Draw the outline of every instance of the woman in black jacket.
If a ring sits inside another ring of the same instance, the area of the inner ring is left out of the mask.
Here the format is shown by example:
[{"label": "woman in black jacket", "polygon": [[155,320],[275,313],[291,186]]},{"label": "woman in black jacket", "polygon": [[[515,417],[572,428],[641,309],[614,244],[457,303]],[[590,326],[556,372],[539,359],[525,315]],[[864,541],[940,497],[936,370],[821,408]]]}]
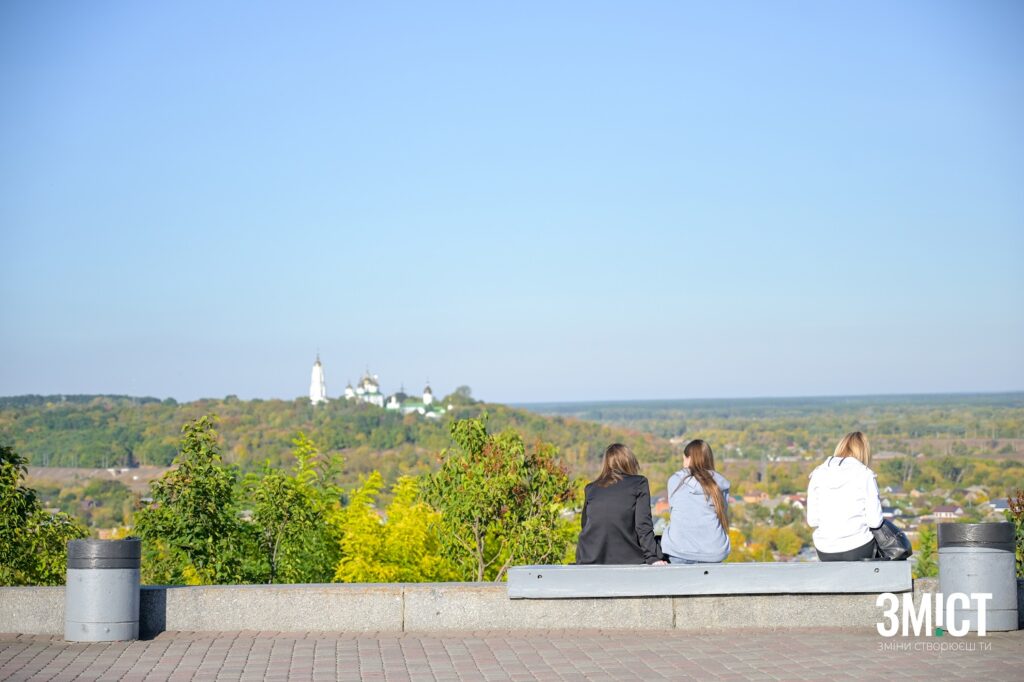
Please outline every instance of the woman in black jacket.
[{"label": "woman in black jacket", "polygon": [[576,549],[576,564],[664,564],[659,555],[655,540],[650,505],[650,494],[648,480],[639,474],[639,466],[635,455],[623,444],[615,443],[606,448],[601,472],[596,480],[587,485],[582,515],[582,525]]}]

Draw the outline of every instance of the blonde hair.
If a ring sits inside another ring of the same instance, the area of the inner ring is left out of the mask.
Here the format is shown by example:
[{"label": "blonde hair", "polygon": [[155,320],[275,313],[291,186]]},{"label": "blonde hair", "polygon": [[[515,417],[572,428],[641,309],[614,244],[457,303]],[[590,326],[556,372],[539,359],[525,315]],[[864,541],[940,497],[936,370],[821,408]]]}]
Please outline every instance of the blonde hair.
[{"label": "blonde hair", "polygon": [[606,448],[601,471],[595,482],[599,487],[606,487],[620,481],[627,475],[634,476],[639,474],[639,465],[635,456],[628,447],[620,443],[614,443]]},{"label": "blonde hair", "polygon": [[871,458],[871,452],[869,443],[867,437],[859,431],[849,433],[840,440],[834,452],[834,456],[839,458],[852,457],[866,466],[870,466]]},{"label": "blonde hair", "polygon": [[684,449],[684,456],[688,457],[690,461],[688,468],[690,477],[694,478],[701,486],[706,498],[712,502],[719,522],[723,530],[728,533],[729,525],[724,496],[713,475],[715,468],[712,449],[705,441],[697,439],[690,442]]}]

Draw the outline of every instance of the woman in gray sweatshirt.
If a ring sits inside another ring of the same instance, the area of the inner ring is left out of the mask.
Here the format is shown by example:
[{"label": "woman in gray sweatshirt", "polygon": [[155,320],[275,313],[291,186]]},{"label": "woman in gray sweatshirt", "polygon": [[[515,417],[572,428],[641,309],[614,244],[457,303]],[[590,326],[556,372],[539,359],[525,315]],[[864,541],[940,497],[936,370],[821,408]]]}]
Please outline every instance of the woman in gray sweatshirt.
[{"label": "woman in gray sweatshirt", "polygon": [[668,485],[670,512],[670,523],[662,538],[662,551],[669,556],[671,563],[715,563],[724,561],[731,549],[728,531],[728,507],[727,502],[730,482],[714,470],[713,454],[709,445],[701,440],[693,440],[684,449],[684,467],[670,477]]}]

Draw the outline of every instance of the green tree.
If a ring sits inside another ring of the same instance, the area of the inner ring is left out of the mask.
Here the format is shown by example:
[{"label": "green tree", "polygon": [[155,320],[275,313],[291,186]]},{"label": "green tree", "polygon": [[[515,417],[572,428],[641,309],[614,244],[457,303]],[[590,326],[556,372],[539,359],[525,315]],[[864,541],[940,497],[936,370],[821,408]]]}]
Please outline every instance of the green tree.
[{"label": "green tree", "polygon": [[326,582],[331,579],[340,549],[334,526],[327,521],[333,507],[337,506],[342,491],[333,483],[341,464],[340,458],[323,458],[312,441],[300,432],[293,442],[293,452],[296,462],[290,475],[266,466],[261,476],[251,475],[245,481],[253,504],[252,519],[257,529],[262,558],[265,562],[266,583]]},{"label": "green tree", "polygon": [[1018,489],[1015,495],[1008,498],[1009,508],[1006,513],[1009,520],[1014,523],[1016,531],[1016,573],[1018,578],[1024,578],[1024,490]]},{"label": "green tree", "polygon": [[151,484],[152,503],[136,514],[136,530],[143,540],[143,581],[169,584],[227,584],[244,582],[242,558],[253,553],[253,533],[239,521],[236,494],[237,471],[222,463],[213,416],[205,416],[185,424],[176,467]]},{"label": "green tree", "polygon": [[441,515],[424,502],[418,500],[419,491],[416,478],[402,476],[393,488],[394,499],[385,511],[385,522],[374,508],[384,484],[381,475],[375,471],[353,492],[349,504],[338,516],[337,525],[341,533],[341,557],[333,579],[343,582],[444,582],[458,579],[456,569],[444,554],[440,539]]},{"label": "green tree", "polygon": [[756,522],[768,523],[768,520],[771,518],[772,514],[771,510],[767,507],[758,503],[752,503],[747,505],[748,515]]},{"label": "green tree", "polygon": [[58,585],[64,583],[66,572],[66,545],[69,540],[87,537],[86,529],[65,513],[51,514],[41,507],[34,490],[21,484],[27,472],[25,459],[8,446],[0,446],[0,585]]},{"label": "green tree", "polygon": [[465,385],[461,385],[455,389],[452,393],[445,397],[441,402],[442,405],[449,405],[449,404],[461,406],[470,405],[475,402],[472,396],[472,391],[470,387]]},{"label": "green tree", "polygon": [[913,550],[916,561],[914,567],[914,576],[918,578],[927,577],[934,577],[938,575],[937,554],[937,538],[934,525],[929,524],[922,524],[919,530],[917,547]]},{"label": "green tree", "polygon": [[441,469],[426,477],[423,486],[423,497],[442,514],[442,537],[447,555],[457,566],[461,578],[471,580],[502,580],[509,566],[518,563],[548,563],[562,560],[567,550],[567,534],[561,531],[560,513],[573,492],[567,473],[556,460],[554,446],[541,442],[528,449],[519,434],[511,430],[489,435],[484,417],[453,421],[449,428],[455,446],[443,451]]},{"label": "green tree", "polygon": [[788,557],[794,556],[800,551],[804,544],[802,539],[791,527],[787,526],[778,529],[774,537],[772,542],[776,550],[782,555]]},{"label": "green tree", "polygon": [[25,562],[23,538],[38,505],[35,492],[21,483],[27,472],[24,459],[9,446],[0,446],[0,569],[4,574],[4,584],[20,584],[8,575],[18,572]]}]

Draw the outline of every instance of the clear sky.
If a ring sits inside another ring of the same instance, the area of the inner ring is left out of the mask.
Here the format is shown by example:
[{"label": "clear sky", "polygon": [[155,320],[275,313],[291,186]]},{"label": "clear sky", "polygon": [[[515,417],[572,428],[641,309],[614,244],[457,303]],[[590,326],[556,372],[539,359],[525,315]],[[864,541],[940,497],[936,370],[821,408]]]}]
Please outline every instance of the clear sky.
[{"label": "clear sky", "polygon": [[439,394],[468,383],[479,398],[503,401],[577,400],[1024,390],[1024,4],[1013,0],[898,2],[372,2],[11,2],[0,3],[0,393],[123,393],[164,397],[295,397],[308,391],[310,366],[319,348],[331,396],[368,367],[381,376],[382,390],[419,389],[428,377]]}]

